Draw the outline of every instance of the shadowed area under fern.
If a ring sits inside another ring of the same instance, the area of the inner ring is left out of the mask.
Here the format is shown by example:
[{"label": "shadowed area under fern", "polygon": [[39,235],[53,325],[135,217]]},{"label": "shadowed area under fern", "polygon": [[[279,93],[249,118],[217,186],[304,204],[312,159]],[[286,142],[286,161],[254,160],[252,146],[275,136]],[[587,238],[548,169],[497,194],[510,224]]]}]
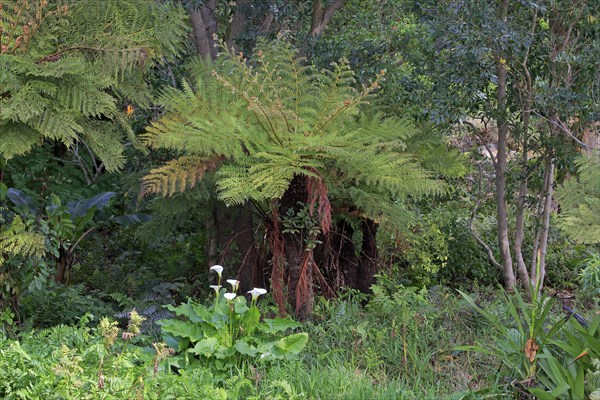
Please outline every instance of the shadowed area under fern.
[{"label": "shadowed area under fern", "polygon": [[[224,52],[215,64],[199,62],[192,66],[193,82],[183,81],[183,90],[167,89],[160,100],[168,111],[147,129],[144,139],[150,148],[175,150],[183,156],[151,171],[144,179],[141,193],[168,196],[193,188],[209,171],[213,171],[217,189],[217,197],[228,205],[244,205],[250,203],[262,212],[263,226],[268,232],[272,260],[271,287],[281,313],[285,313],[284,298],[300,318],[310,315],[314,279],[327,294],[329,287],[356,286],[357,282],[327,281],[326,276],[332,276],[330,269],[356,268],[360,265],[345,265],[341,259],[322,266],[317,249],[329,235],[337,234],[332,229],[340,218],[352,219],[359,226],[366,221],[375,241],[376,226],[383,223],[399,228],[408,224],[411,214],[407,205],[412,199],[442,193],[445,185],[437,174],[425,166],[430,161],[418,154],[427,146],[449,170],[461,171],[461,162],[455,153],[437,150],[445,146],[406,120],[377,113],[370,104],[383,79],[383,70],[370,85],[357,90],[354,75],[345,60],[332,64],[330,69],[320,70],[307,64],[288,43],[261,41],[250,59]],[[366,241],[355,246],[356,254],[374,260],[377,247],[372,245],[368,255],[363,252]],[[376,271],[372,270],[363,280],[369,281]],[[296,223],[301,213],[304,222]],[[352,238],[343,237],[352,244]]]}]

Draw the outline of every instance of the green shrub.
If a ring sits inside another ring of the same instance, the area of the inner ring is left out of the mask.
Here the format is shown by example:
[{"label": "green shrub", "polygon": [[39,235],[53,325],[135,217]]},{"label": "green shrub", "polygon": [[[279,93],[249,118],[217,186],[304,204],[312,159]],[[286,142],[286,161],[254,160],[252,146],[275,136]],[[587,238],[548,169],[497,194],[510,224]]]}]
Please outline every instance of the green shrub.
[{"label": "green shrub", "polygon": [[600,255],[595,254],[586,260],[579,276],[580,279],[581,291],[584,295],[597,300],[600,296]]},{"label": "green shrub", "polygon": [[180,355],[170,359],[167,365],[178,368],[195,367],[199,365],[209,368],[220,378],[233,375],[233,372],[241,371],[242,376],[249,372],[255,365],[269,363],[273,360],[290,359],[302,351],[308,339],[308,333],[294,333],[280,338],[281,333],[291,329],[301,328],[301,324],[288,318],[261,319],[261,313],[257,305],[258,296],[265,294],[267,290],[254,288],[251,292],[252,300],[249,305],[245,297],[236,295],[239,284],[237,280],[226,280],[232,287],[232,292],[227,292],[221,285],[221,275],[223,267],[217,265],[210,268],[218,273],[219,283],[211,286],[215,292],[214,305],[206,306],[190,301],[177,307],[167,305],[168,309],[184,319],[166,319],[159,321],[167,343],[172,343]]},{"label": "green shrub", "polygon": [[57,326],[46,330],[22,334],[22,341],[0,340],[0,398],[9,400],[16,399],[65,399],[69,400],[122,399],[196,399],[219,400],[245,398],[244,389],[253,386],[244,381],[246,385],[230,383],[224,388],[218,388],[210,371],[200,368],[180,372],[176,375],[169,372],[162,372],[156,367],[161,360],[170,356],[171,352],[164,344],[155,344],[154,351],[132,345],[131,341],[139,332],[140,317],[132,313],[127,330],[120,330],[115,323],[103,318],[96,330],[88,327],[89,319],[86,315],[78,326]]},{"label": "green shrub", "polygon": [[[492,356],[502,363],[501,373],[512,381],[512,387],[526,389],[540,399],[585,399],[585,393],[589,393],[595,389],[592,385],[595,370],[593,361],[600,358],[600,314],[585,328],[574,317],[555,318],[550,314],[555,299],[542,295],[537,295],[537,288],[533,291],[531,303],[526,303],[517,291],[513,296],[503,292],[505,311],[497,313],[485,309],[479,305],[468,294],[460,293],[468,302],[495,330],[494,346],[486,347],[479,344],[458,347],[455,349],[479,352]],[[565,325],[570,319],[571,325]]]},{"label": "green shrub", "polygon": [[46,328],[58,325],[73,325],[77,324],[81,317],[88,313],[97,317],[108,316],[114,314],[114,309],[108,304],[97,297],[85,294],[86,290],[82,285],[65,286],[51,281],[48,286],[44,291],[34,291],[26,294],[22,300],[19,311],[22,319],[27,321],[27,325],[33,326],[37,328]]}]

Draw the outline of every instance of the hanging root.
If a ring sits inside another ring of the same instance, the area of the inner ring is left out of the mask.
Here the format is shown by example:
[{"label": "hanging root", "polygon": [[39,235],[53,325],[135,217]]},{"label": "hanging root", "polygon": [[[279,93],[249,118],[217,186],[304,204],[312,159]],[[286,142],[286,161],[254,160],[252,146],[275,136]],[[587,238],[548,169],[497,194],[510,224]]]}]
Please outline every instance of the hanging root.
[{"label": "hanging root", "polygon": [[270,241],[271,242],[272,258],[272,272],[271,281],[273,297],[278,307],[280,317],[286,316],[286,312],[284,291],[285,259],[284,242],[279,227],[279,220],[277,203],[272,208],[272,225]]},{"label": "hanging root", "polygon": [[301,262],[298,283],[296,287],[296,305],[295,312],[299,319],[303,319],[311,313],[313,304],[314,296],[312,289],[312,272],[314,263],[313,258],[313,254],[311,250],[306,250]]}]

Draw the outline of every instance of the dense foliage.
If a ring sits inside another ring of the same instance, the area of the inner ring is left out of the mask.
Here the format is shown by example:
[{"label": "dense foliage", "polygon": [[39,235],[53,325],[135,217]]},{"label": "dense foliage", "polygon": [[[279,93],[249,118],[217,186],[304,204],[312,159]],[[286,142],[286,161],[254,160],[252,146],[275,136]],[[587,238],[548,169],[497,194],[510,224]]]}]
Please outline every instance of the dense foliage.
[{"label": "dense foliage", "polygon": [[600,157],[599,92],[600,16],[594,0],[482,1],[247,0],[0,0],[0,397],[8,399],[480,399],[600,399]]}]

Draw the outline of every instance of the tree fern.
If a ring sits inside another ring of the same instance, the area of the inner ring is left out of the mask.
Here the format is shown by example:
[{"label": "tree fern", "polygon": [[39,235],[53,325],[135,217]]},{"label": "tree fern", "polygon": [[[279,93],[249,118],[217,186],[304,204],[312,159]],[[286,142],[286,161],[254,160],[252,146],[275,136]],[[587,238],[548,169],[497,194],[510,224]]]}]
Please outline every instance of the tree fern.
[{"label": "tree fern", "polygon": [[[301,317],[310,312],[312,295],[312,271],[318,271],[313,253],[320,234],[325,235],[333,228],[332,213],[349,213],[362,220],[360,226],[370,227],[373,236],[378,222],[400,228],[409,218],[406,200],[442,191],[444,184],[435,173],[426,168],[418,152],[422,146],[412,139],[421,133],[407,121],[391,116],[361,112],[379,87],[383,72],[370,85],[359,90],[354,89],[354,75],[344,60],[323,71],[306,65],[289,45],[277,41],[269,43],[262,41],[254,51],[252,60],[225,52],[215,65],[201,64],[192,69],[197,73],[194,84],[184,83],[182,91],[170,90],[163,95],[167,112],[147,129],[144,139],[150,147],[171,149],[183,153],[181,157],[153,171],[144,178],[142,194],[157,193],[171,195],[194,186],[210,168],[216,167],[214,175],[218,198],[228,205],[243,204],[249,201],[255,204],[266,204],[271,215],[263,215],[270,227],[268,236],[272,253],[272,292],[282,314],[285,310],[283,282],[287,282],[287,299]],[[292,220],[307,207],[316,229],[279,229],[279,223]],[[368,244],[372,253],[377,246]]]},{"label": "tree fern", "polygon": [[5,260],[4,256],[12,257],[16,256],[27,257],[33,257],[31,256],[42,257],[45,253],[45,236],[28,231],[25,224],[20,216],[15,216],[11,223],[5,226],[0,225],[0,267],[4,264]]},{"label": "tree fern", "polygon": [[[185,156],[151,172],[144,180],[144,193],[160,193],[166,196],[193,186],[195,180],[203,177],[195,171],[206,171],[205,162],[219,156],[222,163],[215,174],[219,198],[229,204],[242,204],[248,200],[267,201],[281,198],[296,175],[312,176],[325,181],[330,195],[347,199],[381,220],[383,210],[392,214],[398,213],[402,199],[440,192],[444,186],[431,171],[425,168],[416,152],[418,147],[407,149],[410,139],[420,133],[407,121],[378,114],[368,116],[360,113],[359,107],[363,106],[379,87],[377,82],[359,91],[354,89],[354,77],[345,60],[333,65],[330,70],[320,71],[305,65],[290,46],[281,42],[261,42],[254,52],[255,56],[250,62],[241,55],[224,54],[213,67],[198,63],[193,69],[197,77],[193,86],[185,82],[181,91],[170,90],[162,97],[168,112],[149,127],[144,138],[149,147],[166,148],[184,152]],[[375,201],[369,199],[390,204],[375,213]],[[349,189],[358,190],[364,195],[350,195]]]},{"label": "tree fern", "polygon": [[579,173],[577,177],[573,177],[567,180],[557,191],[557,197],[562,210],[558,221],[561,228],[574,239],[583,243],[600,243],[600,157],[596,154],[593,155],[585,157],[581,157],[578,161]]},{"label": "tree fern", "polygon": [[4,7],[0,12],[0,26],[3,30],[0,66],[0,157],[8,160],[29,150],[46,139],[63,142],[68,147],[81,140],[109,171],[117,170],[124,165],[123,149],[126,142],[137,144],[129,123],[125,123],[125,114],[122,110],[123,104],[133,102],[142,107],[150,106],[151,92],[144,79],[145,73],[153,64],[175,55],[185,36],[185,13],[179,8],[144,0],[109,0],[100,2],[93,0],[75,0],[65,3],[55,1],[43,2],[2,2]]}]

